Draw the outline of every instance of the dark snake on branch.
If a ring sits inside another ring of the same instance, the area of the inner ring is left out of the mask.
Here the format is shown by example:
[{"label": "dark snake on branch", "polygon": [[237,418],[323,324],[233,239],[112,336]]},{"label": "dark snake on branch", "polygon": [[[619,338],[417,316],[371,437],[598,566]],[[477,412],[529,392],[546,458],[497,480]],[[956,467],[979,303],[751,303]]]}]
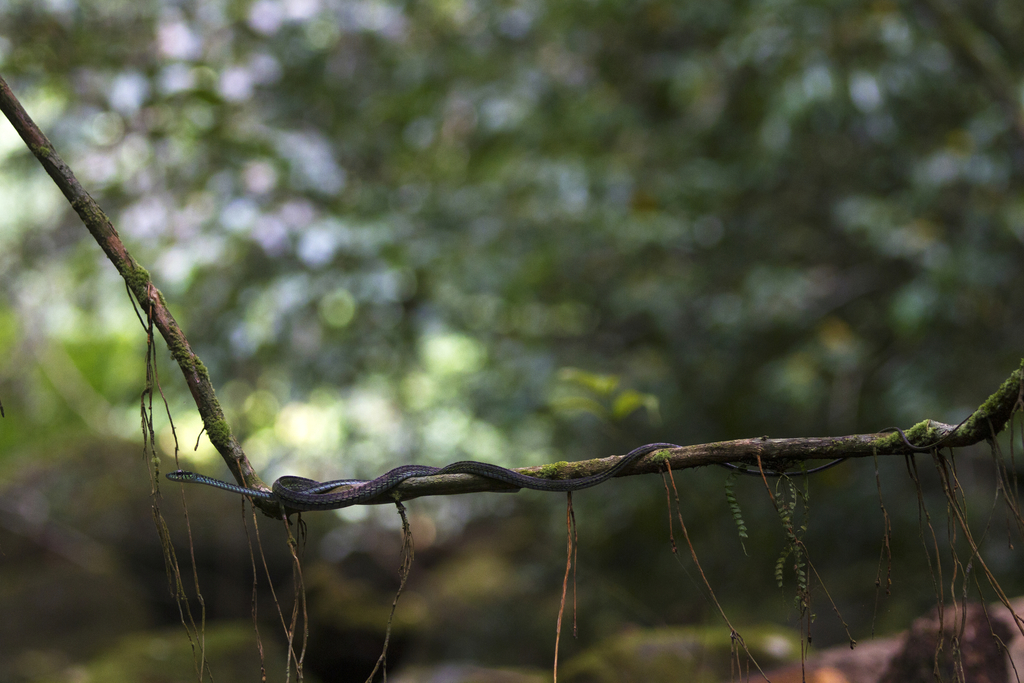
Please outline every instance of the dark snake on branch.
[{"label": "dark snake on branch", "polygon": [[[448,474],[470,474],[505,483],[515,487],[542,491],[561,492],[575,491],[595,486],[623,471],[645,455],[661,450],[681,447],[670,443],[650,443],[632,450],[607,469],[594,475],[564,479],[550,479],[527,475],[493,464],[475,461],[459,461],[443,467],[420,465],[401,465],[372,480],[343,479],[321,482],[290,475],[278,478],[270,491],[246,488],[192,472],[179,470],[166,474],[167,478],[176,482],[204,484],[260,500],[277,502],[290,512],[314,511],[338,509],[371,501],[392,490],[407,479]],[[837,459],[823,466],[804,471],[795,471],[788,474],[799,475],[810,474],[838,464],[843,459]],[[717,463],[743,473],[761,475],[762,471],[739,466],[729,463]],[[765,470],[763,474],[770,476],[780,476],[788,473]],[[343,486],[351,487],[341,491],[332,490]]]}]

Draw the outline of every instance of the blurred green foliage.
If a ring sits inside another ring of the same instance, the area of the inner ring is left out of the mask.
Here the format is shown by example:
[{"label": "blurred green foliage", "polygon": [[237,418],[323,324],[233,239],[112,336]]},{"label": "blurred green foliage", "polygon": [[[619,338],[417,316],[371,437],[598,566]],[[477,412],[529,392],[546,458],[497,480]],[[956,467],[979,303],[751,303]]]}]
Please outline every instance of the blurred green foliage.
[{"label": "blurred green foliage", "polygon": [[[759,3],[752,4],[424,2],[115,2],[6,2],[0,54],[5,75],[118,225],[131,250],[153,271],[220,387],[234,381],[233,422],[242,439],[257,438],[269,461],[296,448],[275,417],[317,392],[343,425],[316,443],[324,451],[355,454],[364,469],[415,457],[439,463],[489,437],[494,454],[520,465],[553,448],[581,456],[602,448],[608,434],[551,414],[548,399],[561,367],[612,376],[630,391],[657,398],[667,439],[694,441],[768,431],[776,434],[865,430],[929,415],[950,419],[978,401],[1019,355],[1024,199],[1020,196],[1021,139],[1012,116],[958,54],[932,16],[939,5]],[[6,126],[3,141],[5,285],[12,318],[23,322],[14,350],[86,336],[100,345],[136,334],[110,271]],[[955,10],[988,36],[995,54],[1012,73],[1022,54],[1013,37],[1024,19],[1011,2]],[[42,390],[26,373],[6,373],[7,395],[28,401]],[[652,431],[639,415],[611,445],[620,450]],[[245,417],[244,403],[259,390],[276,408],[252,422]],[[82,373],[109,402],[129,400],[132,386],[102,387],[82,365]],[[111,351],[118,361],[132,372],[132,355]],[[516,436],[528,424],[532,442]]]},{"label": "blurred green foliage", "polygon": [[[0,0],[0,70],[159,285],[211,375],[235,433],[266,480],[288,471],[316,477],[371,476],[399,463],[483,459],[514,466],[605,455],[656,440],[691,443],[765,434],[776,436],[864,432],[930,418],[957,423],[1019,364],[1024,327],[1024,83],[1024,10],[1016,0],[902,2],[755,2],[390,0]],[[0,430],[0,473],[16,471],[44,451],[56,458],[77,439],[137,438],[145,338],[117,276],[6,122],[0,128],[0,393],[7,415]],[[693,531],[732,609],[761,615],[788,603],[773,590],[772,561],[784,543],[759,483],[737,483],[753,564],[738,576],[733,565],[741,551],[718,473],[682,474]],[[849,586],[853,622],[868,624],[880,537],[874,476],[866,463],[829,471],[813,484],[807,544],[839,586]],[[664,538],[664,499],[625,481],[585,512],[604,522],[604,566],[636,581],[643,546]],[[893,550],[912,575],[890,605],[933,599],[932,583],[913,574],[918,516],[901,463],[880,463],[884,493],[910,505],[891,509],[902,542]],[[201,426],[175,368],[166,363],[160,373],[183,451],[191,452]],[[437,501],[441,524],[505,506],[503,500],[472,509]],[[202,467],[222,473],[212,449],[205,444],[193,455]],[[664,618],[682,622],[708,612],[700,605],[671,610]],[[174,454],[173,436],[160,421],[163,454]]]}]

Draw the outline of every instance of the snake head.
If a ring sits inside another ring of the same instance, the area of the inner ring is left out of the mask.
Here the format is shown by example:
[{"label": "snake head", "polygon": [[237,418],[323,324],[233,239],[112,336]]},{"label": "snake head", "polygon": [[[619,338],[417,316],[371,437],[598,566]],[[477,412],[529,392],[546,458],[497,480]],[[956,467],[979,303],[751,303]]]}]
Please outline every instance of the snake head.
[{"label": "snake head", "polygon": [[182,470],[177,470],[166,474],[166,478],[172,481],[181,482],[190,482],[195,481],[198,475],[193,472]]}]

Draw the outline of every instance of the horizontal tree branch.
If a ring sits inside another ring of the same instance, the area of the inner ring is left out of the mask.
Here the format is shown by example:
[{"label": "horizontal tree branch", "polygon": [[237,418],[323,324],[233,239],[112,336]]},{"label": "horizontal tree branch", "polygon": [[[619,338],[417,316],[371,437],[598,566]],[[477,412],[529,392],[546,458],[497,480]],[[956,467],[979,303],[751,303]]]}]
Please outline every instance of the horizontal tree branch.
[{"label": "horizontal tree branch", "polygon": [[[809,460],[901,455],[917,452],[906,444],[898,431],[833,437],[771,438],[767,436],[685,446],[653,452],[616,476],[630,476],[665,472],[667,465],[676,470],[726,463],[749,463],[756,466],[758,459],[766,470],[780,469],[782,465]],[[1015,410],[1024,407],[1024,360],[985,402],[960,425],[951,425],[927,419],[903,431],[908,441],[918,448],[927,448],[935,444],[943,448],[965,447],[993,438],[1004,429]],[[494,491],[516,491],[515,487],[474,475],[458,474],[408,479],[390,493],[367,504],[393,503],[396,498],[404,500],[425,496]],[[578,478],[598,473],[613,465],[622,455],[583,461],[519,468],[515,471],[528,475],[554,479]]]}]

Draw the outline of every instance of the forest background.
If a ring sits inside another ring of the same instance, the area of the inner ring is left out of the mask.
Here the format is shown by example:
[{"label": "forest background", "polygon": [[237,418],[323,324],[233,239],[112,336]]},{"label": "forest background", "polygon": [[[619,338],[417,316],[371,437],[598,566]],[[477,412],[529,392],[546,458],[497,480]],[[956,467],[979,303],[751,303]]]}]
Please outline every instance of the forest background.
[{"label": "forest background", "polygon": [[[1018,2],[536,2],[332,0],[4,0],[0,2],[0,72],[112,220],[135,257],[148,268],[213,379],[232,427],[261,476],[372,477],[397,464],[479,459],[511,467],[607,456],[652,441],[695,443],[754,436],[838,435],[968,416],[1020,363],[1024,321],[1024,7]],[[151,517],[138,414],[147,341],[119,277],[8,123],[0,127],[0,395],[6,414],[0,425],[0,681],[64,680],[130,664],[159,669],[187,650]],[[409,503],[419,555],[396,621],[392,667],[457,660],[498,667],[549,667],[564,560],[564,497],[530,492],[423,499]],[[937,588],[922,541],[917,498],[901,457],[877,461],[882,500],[892,523],[892,593],[876,587],[885,532],[875,462],[851,461],[811,480],[807,547],[854,637],[896,631],[936,602]],[[564,658],[631,629],[686,624],[728,632],[689,562],[670,553],[664,486],[656,477],[634,477],[573,497],[580,526],[580,634]],[[307,580],[312,611],[309,680],[363,680],[377,656],[398,573],[398,516],[387,506],[308,515]],[[734,483],[750,536],[741,540],[724,494],[728,471],[707,468],[676,474],[691,537],[724,610],[739,629],[797,625],[792,576],[777,588],[774,567],[785,538],[761,481]],[[186,492],[208,630],[240,653],[227,671],[257,662],[250,615],[252,568],[237,497],[210,489]],[[161,352],[161,386],[174,418],[183,466],[226,478],[179,374]],[[959,475],[984,523],[994,487],[988,448],[962,451]],[[1011,596],[1024,590],[997,514],[985,556]],[[275,582],[291,585],[284,532],[265,519],[263,543]],[[815,646],[846,642],[845,630],[823,601],[812,629]],[[280,624],[263,595],[267,657],[281,659]],[[170,424],[157,416],[163,471],[176,469]],[[921,482],[937,520],[946,508],[936,480]],[[172,516],[181,495],[165,481],[163,505]],[[173,519],[182,556],[189,539]]]}]

